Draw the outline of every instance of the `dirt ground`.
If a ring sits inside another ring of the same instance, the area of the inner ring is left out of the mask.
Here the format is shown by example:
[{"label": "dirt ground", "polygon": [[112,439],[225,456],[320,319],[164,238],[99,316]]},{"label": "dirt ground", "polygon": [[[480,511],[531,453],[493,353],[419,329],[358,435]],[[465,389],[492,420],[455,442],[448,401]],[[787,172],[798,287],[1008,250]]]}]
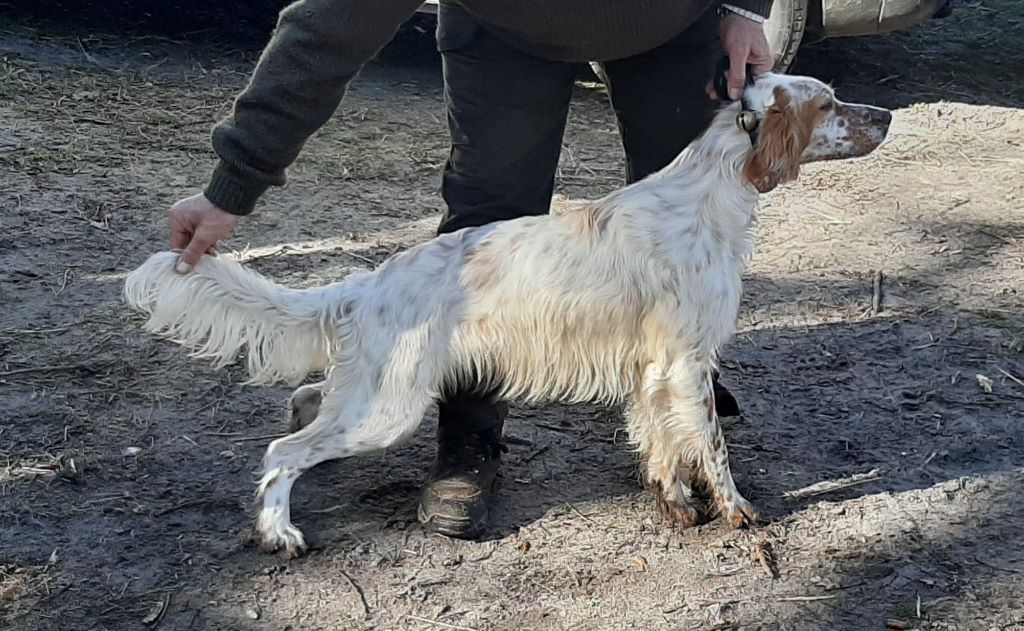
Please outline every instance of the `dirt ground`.
[{"label": "dirt ground", "polygon": [[[203,184],[212,164],[208,132],[244,83],[262,42],[222,43],[125,34],[113,27],[85,36],[72,23],[0,18],[0,623],[10,629],[885,629],[1001,629],[1024,629],[1024,109],[1024,7],[1015,0],[957,1],[953,17],[892,36],[830,42],[806,48],[795,70],[833,80],[841,96],[895,108],[892,142],[866,160],[808,167],[802,179],[764,198],[757,255],[749,271],[739,333],[724,355],[724,379],[740,399],[745,414],[727,428],[735,478],[770,523],[751,531],[732,531],[717,521],[688,532],[663,526],[639,483],[617,412],[589,407],[515,408],[507,428],[510,445],[491,529],[483,542],[461,542],[425,535],[415,518],[416,493],[433,455],[433,421],[427,420],[412,445],[381,457],[324,464],[298,481],[293,516],[314,543],[310,555],[288,563],[246,547],[256,471],[268,440],[283,431],[284,388],[243,387],[241,369],[219,371],[148,335],[118,299],[125,273],[166,243],[166,207]],[[274,191],[229,243],[263,273],[300,287],[332,281],[429,237],[441,210],[437,176],[447,149],[437,58],[427,37],[407,33],[363,73],[340,112],[308,145],[284,190]],[[623,160],[603,88],[581,82],[565,140],[558,191],[568,199],[597,197],[620,184]]]}]

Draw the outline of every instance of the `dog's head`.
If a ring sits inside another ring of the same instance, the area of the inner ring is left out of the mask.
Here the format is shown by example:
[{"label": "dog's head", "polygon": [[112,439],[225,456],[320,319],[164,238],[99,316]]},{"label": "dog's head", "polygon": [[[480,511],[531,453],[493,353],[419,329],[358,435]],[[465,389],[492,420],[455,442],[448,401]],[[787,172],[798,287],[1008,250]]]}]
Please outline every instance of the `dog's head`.
[{"label": "dog's head", "polygon": [[737,123],[749,130],[756,128],[756,144],[744,168],[744,176],[761,192],[770,191],[782,182],[797,178],[800,164],[825,160],[834,160],[863,156],[874,150],[885,140],[892,116],[888,110],[870,106],[844,103],[838,100],[829,86],[813,78],[769,73],[760,76],[744,92],[742,99],[743,112]]}]

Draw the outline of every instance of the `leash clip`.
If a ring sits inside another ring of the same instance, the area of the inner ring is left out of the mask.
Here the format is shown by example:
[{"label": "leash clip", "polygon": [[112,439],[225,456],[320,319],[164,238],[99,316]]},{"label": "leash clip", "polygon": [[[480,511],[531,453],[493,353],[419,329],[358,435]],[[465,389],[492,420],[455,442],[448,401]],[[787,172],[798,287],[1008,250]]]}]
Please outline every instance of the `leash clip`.
[{"label": "leash clip", "polygon": [[[728,55],[721,57],[717,65],[713,79],[713,85],[718,98],[724,102],[732,102],[728,90],[728,82],[727,73],[731,66]],[[751,144],[757,146],[757,133],[760,122],[755,112],[747,107],[746,103],[742,103],[743,109],[737,116],[736,125],[750,136]],[[746,67],[745,88],[754,85],[753,67],[748,64]]]}]

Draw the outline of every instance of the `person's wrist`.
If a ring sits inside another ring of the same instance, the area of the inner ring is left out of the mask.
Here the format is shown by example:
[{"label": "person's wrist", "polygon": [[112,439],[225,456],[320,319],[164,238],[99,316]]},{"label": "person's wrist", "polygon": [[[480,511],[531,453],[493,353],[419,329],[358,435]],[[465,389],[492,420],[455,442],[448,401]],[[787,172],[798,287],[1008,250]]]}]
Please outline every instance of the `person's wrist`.
[{"label": "person's wrist", "polygon": [[728,3],[724,3],[720,5],[719,14],[723,18],[731,16],[735,16],[763,25],[766,21],[766,17],[756,12]]},{"label": "person's wrist", "polygon": [[232,215],[243,216],[251,214],[258,200],[267,189],[268,185],[249,178],[232,168],[226,162],[220,161],[217,165],[203,194],[215,206]]}]

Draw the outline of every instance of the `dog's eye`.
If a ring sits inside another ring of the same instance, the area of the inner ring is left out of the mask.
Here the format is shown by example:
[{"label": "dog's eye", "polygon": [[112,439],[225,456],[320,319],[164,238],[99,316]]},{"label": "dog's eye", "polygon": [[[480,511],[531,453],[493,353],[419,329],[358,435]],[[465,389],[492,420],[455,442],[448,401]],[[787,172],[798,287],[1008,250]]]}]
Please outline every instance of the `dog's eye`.
[{"label": "dog's eye", "polygon": [[834,102],[832,101],[828,101],[820,106],[820,110],[823,111],[829,111],[833,109],[834,107]]}]

